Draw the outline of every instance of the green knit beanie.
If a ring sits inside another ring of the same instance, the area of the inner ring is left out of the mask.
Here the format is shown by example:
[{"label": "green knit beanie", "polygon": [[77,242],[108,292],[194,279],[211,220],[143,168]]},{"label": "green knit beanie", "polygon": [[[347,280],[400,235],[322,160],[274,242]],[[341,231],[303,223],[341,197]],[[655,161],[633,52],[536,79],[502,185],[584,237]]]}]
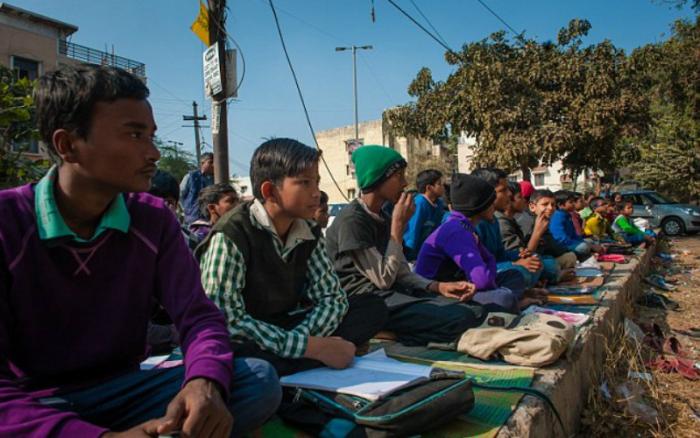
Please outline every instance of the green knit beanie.
[{"label": "green knit beanie", "polygon": [[368,145],[357,148],[352,154],[351,159],[355,166],[355,171],[358,183],[361,190],[371,189],[379,185],[397,171],[407,166],[407,163],[401,155],[396,151],[389,147],[378,145]]}]

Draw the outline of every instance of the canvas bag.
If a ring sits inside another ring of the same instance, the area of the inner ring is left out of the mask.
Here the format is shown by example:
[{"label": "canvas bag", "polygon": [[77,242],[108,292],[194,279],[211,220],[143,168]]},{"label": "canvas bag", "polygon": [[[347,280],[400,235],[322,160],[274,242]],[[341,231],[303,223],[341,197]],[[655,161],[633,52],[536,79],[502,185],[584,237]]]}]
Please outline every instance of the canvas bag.
[{"label": "canvas bag", "polygon": [[483,360],[487,360],[500,355],[506,362],[518,365],[539,367],[553,363],[565,352],[575,336],[574,328],[562,319],[553,315],[533,313],[516,318],[511,322],[501,326],[492,326],[494,321],[499,322],[490,313],[482,327],[467,330],[460,338],[457,344],[457,350]]}]

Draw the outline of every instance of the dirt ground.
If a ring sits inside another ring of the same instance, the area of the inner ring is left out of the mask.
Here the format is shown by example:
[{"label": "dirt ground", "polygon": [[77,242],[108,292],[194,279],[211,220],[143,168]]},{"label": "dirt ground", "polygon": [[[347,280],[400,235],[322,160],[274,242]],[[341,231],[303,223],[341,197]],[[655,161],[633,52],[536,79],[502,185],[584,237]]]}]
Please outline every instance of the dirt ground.
[{"label": "dirt ground", "polygon": [[[700,380],[690,380],[675,372],[669,373],[654,369],[647,364],[659,354],[644,343],[635,342],[627,331],[619,329],[610,341],[600,387],[593,389],[582,417],[582,429],[579,436],[609,437],[700,437]],[[642,290],[660,293],[679,304],[679,309],[675,311],[648,307],[633,303],[628,306],[625,313],[628,319],[640,325],[655,323],[661,328],[666,339],[672,336],[680,341],[681,351],[679,356],[687,358],[694,362],[700,361],[700,332],[691,332],[692,327],[700,330],[700,235],[669,239],[661,242],[659,251],[670,253],[673,258],[672,262],[664,264],[655,258],[649,273],[659,273],[674,287],[674,291],[664,291],[646,284],[642,284]],[[636,399],[620,387],[637,391],[639,404],[632,408],[629,401]]]},{"label": "dirt ground", "polygon": [[[700,237],[696,235],[668,240],[668,252],[675,257],[669,268],[660,268],[666,279],[676,282],[674,291],[663,293],[669,298],[679,303],[680,307],[678,311],[669,311],[649,308],[641,306],[635,306],[636,319],[641,322],[656,322],[663,330],[666,336],[676,336],[686,357],[696,362],[700,360],[700,338],[691,336],[690,328],[700,328]],[[668,409],[664,409],[669,427],[667,436],[686,437],[700,437],[700,380],[691,381],[676,373],[667,373],[652,371],[656,383],[657,397]]]}]

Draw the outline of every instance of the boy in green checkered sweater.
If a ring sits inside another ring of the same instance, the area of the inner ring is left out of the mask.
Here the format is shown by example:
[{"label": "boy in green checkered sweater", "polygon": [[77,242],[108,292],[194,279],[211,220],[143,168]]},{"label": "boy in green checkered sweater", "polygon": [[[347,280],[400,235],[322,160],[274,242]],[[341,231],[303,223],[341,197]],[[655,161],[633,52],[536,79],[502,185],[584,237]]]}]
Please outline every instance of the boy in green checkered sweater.
[{"label": "boy in green checkered sweater", "polygon": [[342,288],[326,252],[326,244],[319,227],[312,219],[320,201],[318,161],[320,152],[293,139],[273,139],[262,144],[253,155],[250,172],[255,200],[240,205],[222,217],[196,252],[200,260],[203,284],[208,295],[222,310],[227,320],[232,343],[237,357],[253,356],[269,360],[281,376],[324,365],[334,368],[345,368],[351,363],[357,347],[365,343],[383,327],[389,311],[380,297],[365,296],[348,299]]}]

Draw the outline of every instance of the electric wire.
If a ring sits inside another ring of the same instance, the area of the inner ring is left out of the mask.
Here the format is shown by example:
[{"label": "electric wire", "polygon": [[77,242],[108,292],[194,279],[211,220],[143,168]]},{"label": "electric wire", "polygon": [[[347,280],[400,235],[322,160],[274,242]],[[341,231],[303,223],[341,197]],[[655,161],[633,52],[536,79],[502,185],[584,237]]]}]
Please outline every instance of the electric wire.
[{"label": "electric wire", "polygon": [[410,0],[411,3],[424,20],[426,21],[428,25],[435,33],[446,46],[448,44],[447,43],[438,30],[433,26],[431,22],[418,6],[414,1],[415,0]]},{"label": "electric wire", "polygon": [[276,10],[274,5],[273,0],[268,0],[274,19],[279,37],[286,59],[294,80],[297,91],[304,113],[307,123],[316,147],[320,153],[320,157],[333,183],[343,198],[348,202],[350,201],[339,185],[332,173],[324,157],[317,140],[315,131],[311,122],[308,110],[298,81],[297,76],[290,58],[281,28]]},{"label": "electric wire", "polygon": [[455,53],[449,46],[442,41],[436,36],[427,29],[407,12],[399,6],[392,0],[387,0],[390,4],[416,25],[424,32],[450,53]]},{"label": "electric wire", "polygon": [[493,10],[487,5],[485,3],[483,0],[477,0],[481,5],[510,30],[515,36],[519,38],[522,34],[522,32],[519,33],[501,17]]}]

